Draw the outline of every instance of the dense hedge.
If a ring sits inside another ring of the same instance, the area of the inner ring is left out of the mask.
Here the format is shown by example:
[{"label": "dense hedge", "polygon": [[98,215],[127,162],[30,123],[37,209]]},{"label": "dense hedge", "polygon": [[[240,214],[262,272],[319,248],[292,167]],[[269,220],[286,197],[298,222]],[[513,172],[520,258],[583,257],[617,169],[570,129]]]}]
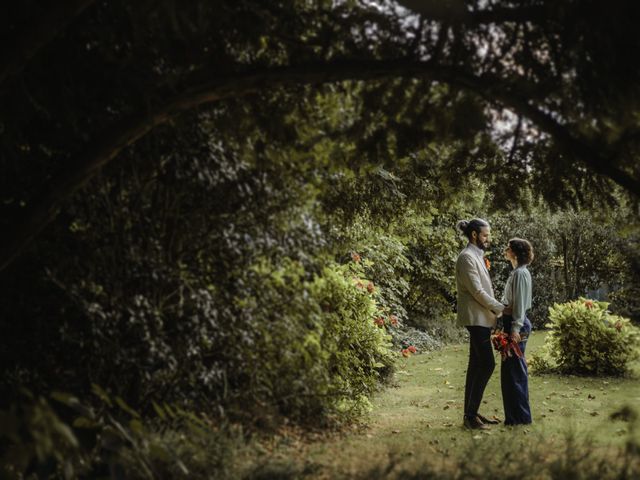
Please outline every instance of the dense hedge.
[{"label": "dense hedge", "polygon": [[[229,136],[224,151],[213,139],[216,130],[196,116],[175,127],[175,136],[157,136],[152,144],[133,149],[73,200],[27,254],[0,278],[4,299],[0,320],[3,337],[14,339],[1,345],[2,372],[0,391],[6,404],[13,398],[16,384],[41,394],[61,388],[85,400],[94,383],[120,397],[144,415],[153,415],[152,401],[163,400],[252,427],[276,427],[284,421],[321,426],[352,420],[367,410],[370,395],[393,369],[393,358],[414,342],[406,335],[390,338],[395,330],[411,323],[434,332],[442,325],[449,329],[454,296],[448,268],[461,245],[452,226],[470,202],[464,193],[444,191],[430,179],[417,179],[408,168],[405,189],[415,195],[402,194],[374,169],[357,174],[347,168],[327,169],[321,152],[305,172],[291,158],[299,153],[284,148],[267,152]],[[437,344],[427,333],[417,346],[428,349]],[[381,326],[373,320],[395,318]]]}]

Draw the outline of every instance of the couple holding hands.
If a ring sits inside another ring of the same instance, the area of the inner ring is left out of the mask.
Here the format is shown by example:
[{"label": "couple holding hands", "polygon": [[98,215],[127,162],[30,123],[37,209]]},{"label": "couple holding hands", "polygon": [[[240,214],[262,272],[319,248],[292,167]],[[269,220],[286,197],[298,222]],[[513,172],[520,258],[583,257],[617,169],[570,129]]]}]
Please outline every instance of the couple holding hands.
[{"label": "couple holding hands", "polygon": [[524,356],[526,341],[532,327],[525,313],[531,308],[532,282],[527,266],[533,259],[533,248],[527,240],[516,238],[509,240],[504,251],[504,257],[511,262],[513,268],[506,283],[501,301],[495,299],[487,264],[483,255],[490,245],[490,225],[482,219],[458,222],[457,227],[468,240],[467,246],[459,255],[456,263],[457,305],[457,324],[468,328],[470,339],[469,361],[466,375],[463,426],[472,429],[487,429],[489,424],[499,424],[500,420],[487,418],[478,412],[486,386],[495,368],[495,362],[491,334],[496,325],[496,318],[502,315],[504,331],[512,344],[519,346],[522,356],[516,355],[504,356],[501,368],[501,387],[506,425],[530,424],[532,420],[529,402],[527,365]]}]

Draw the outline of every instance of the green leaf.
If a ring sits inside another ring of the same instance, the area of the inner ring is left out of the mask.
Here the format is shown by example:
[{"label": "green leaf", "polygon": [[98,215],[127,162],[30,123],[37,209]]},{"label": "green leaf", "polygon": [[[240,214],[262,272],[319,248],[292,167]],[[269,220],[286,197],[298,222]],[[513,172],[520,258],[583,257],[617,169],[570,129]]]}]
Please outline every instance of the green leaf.
[{"label": "green leaf", "polygon": [[133,417],[136,418],[140,418],[140,414],[131,408],[121,397],[117,396],[116,395],[115,400],[117,404],[120,408],[128,413]]}]

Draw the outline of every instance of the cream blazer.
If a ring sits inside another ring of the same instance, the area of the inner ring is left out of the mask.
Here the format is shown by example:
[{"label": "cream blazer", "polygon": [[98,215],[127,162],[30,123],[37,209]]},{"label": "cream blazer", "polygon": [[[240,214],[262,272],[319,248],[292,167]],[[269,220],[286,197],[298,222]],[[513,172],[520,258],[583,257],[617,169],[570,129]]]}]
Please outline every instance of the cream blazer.
[{"label": "cream blazer", "polygon": [[470,243],[459,255],[456,262],[457,312],[457,325],[462,326],[481,326],[491,328],[495,327],[497,315],[503,311],[505,306],[494,298],[494,294],[489,273],[483,261],[481,250]]}]

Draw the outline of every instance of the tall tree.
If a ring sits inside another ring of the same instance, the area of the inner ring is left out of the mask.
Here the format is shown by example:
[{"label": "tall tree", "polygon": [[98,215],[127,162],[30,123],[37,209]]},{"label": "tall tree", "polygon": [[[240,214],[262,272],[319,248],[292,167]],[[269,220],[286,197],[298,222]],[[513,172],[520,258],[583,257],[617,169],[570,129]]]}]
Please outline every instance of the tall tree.
[{"label": "tall tree", "polygon": [[[507,171],[509,179],[532,184],[550,198],[579,198],[594,190],[606,193],[614,181],[636,197],[640,189],[640,172],[636,158],[639,145],[640,67],[625,53],[638,50],[640,39],[636,34],[640,5],[620,0],[609,2],[495,1],[403,2],[418,15],[391,2],[303,2],[284,0],[264,4],[250,0],[210,2],[198,1],[179,6],[173,1],[131,3],[116,0],[101,3],[69,2],[56,22],[44,23],[36,36],[20,26],[31,22],[29,12],[40,12],[34,0],[4,18],[2,27],[14,37],[27,39],[18,60],[4,60],[0,95],[2,139],[3,201],[5,235],[0,248],[0,268],[4,268],[55,216],[63,202],[126,148],[185,111],[274,88],[296,89],[296,85],[356,80],[366,82],[409,77],[451,86],[452,107],[457,96],[466,95],[474,106],[479,101],[486,120],[473,125],[477,131],[497,132],[507,154],[476,168],[492,174]],[[420,90],[392,99],[405,108],[395,110],[408,117],[422,102]],[[422,137],[403,135],[404,149],[425,147]],[[388,116],[387,128],[407,131],[401,117]]]}]

